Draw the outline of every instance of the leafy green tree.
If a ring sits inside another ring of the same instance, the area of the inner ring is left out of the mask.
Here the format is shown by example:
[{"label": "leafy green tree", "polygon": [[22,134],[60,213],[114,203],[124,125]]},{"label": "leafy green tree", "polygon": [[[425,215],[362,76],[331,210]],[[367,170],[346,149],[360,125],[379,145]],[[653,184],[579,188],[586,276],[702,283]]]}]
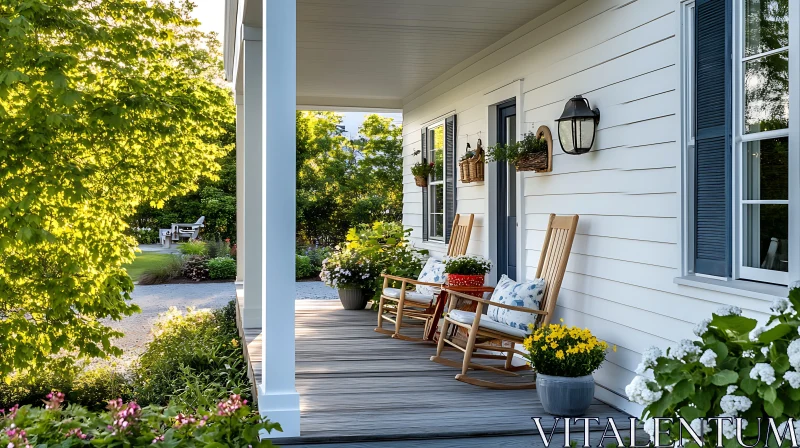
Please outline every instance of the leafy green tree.
[{"label": "leafy green tree", "polygon": [[400,221],[402,214],[402,127],[394,124],[392,119],[373,115],[367,116],[360,130],[361,138],[349,142],[341,133],[341,116],[330,112],[298,112],[297,117],[297,220],[298,238],[304,243],[331,245],[343,241],[349,229],[359,224],[380,221]]},{"label": "leafy green tree", "polygon": [[121,265],[132,260],[135,243],[126,233],[126,221],[141,203],[160,206],[170,199],[196,189],[201,174],[214,178],[225,150],[220,144],[221,122],[232,121],[231,94],[216,82],[221,67],[215,37],[203,35],[189,17],[190,3],[171,4],[165,0],[28,0],[0,3],[0,335],[0,375],[50,362],[68,365],[78,358],[121,354],[110,341],[121,334],[105,326],[99,319],[120,319],[138,310],[129,300],[133,284]]},{"label": "leafy green tree", "polygon": [[234,114],[231,110],[230,114],[226,113],[220,120],[222,135],[218,143],[229,151],[217,160],[221,168],[216,178],[202,177],[198,183],[197,189],[185,195],[173,198],[165,202],[163,207],[155,207],[148,203],[140,205],[135,215],[129,219],[130,228],[151,229],[153,230],[142,234],[150,235],[150,239],[139,239],[139,244],[157,243],[158,229],[169,228],[172,223],[195,222],[201,215],[206,217],[201,236],[206,240],[229,240],[236,242],[236,159]]}]

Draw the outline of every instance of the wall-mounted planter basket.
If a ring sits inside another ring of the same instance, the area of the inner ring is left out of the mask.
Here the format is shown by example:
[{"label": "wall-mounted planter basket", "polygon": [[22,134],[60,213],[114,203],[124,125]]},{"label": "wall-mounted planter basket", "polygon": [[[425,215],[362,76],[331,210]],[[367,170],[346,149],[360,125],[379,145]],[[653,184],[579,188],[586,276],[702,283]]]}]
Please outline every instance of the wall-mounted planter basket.
[{"label": "wall-mounted planter basket", "polygon": [[427,187],[427,178],[423,176],[415,176],[415,182],[418,187],[422,187],[423,188]]},{"label": "wall-mounted planter basket", "polygon": [[470,182],[484,182],[484,161],[482,152],[480,156],[477,155],[468,161],[470,168]]},{"label": "wall-mounted planter basket", "polygon": [[543,152],[522,158],[515,163],[515,167],[517,171],[533,171],[538,173],[545,172],[552,172],[553,145],[552,134],[547,126],[540,126],[536,132],[536,136],[545,139],[547,143],[547,153]]},{"label": "wall-mounted planter basket", "polygon": [[473,157],[459,162],[459,168],[461,173],[460,177],[461,183],[484,182],[484,151],[481,140],[479,138],[478,144]]},{"label": "wall-mounted planter basket", "polygon": [[470,178],[471,178],[469,170],[469,165],[468,160],[462,160],[458,163],[460,176],[460,181],[463,183],[470,183]]}]

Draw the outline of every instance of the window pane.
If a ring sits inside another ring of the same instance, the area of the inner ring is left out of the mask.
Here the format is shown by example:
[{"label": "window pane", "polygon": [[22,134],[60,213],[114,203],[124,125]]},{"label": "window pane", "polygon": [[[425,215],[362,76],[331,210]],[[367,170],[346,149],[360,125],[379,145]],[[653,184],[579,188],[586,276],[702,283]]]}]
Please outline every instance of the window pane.
[{"label": "window pane", "polygon": [[744,200],[788,200],[788,137],[781,138],[771,139],[744,143],[743,148],[745,153],[743,159],[744,179]]},{"label": "window pane", "polygon": [[430,214],[431,225],[431,229],[430,238],[444,238],[444,221],[443,214]]},{"label": "window pane", "polygon": [[744,46],[745,56],[750,56],[789,46],[789,0],[745,0],[745,41]]},{"label": "window pane", "polygon": [[431,213],[443,213],[444,209],[444,186],[441,184],[434,185],[430,185],[430,192],[431,196],[430,209]]},{"label": "window pane", "polygon": [[444,126],[438,126],[430,130],[431,139],[430,162],[434,163],[434,169],[431,175],[431,178],[433,182],[439,181],[444,179]]},{"label": "window pane", "polygon": [[745,113],[744,133],[751,133],[788,128],[789,112],[789,88],[788,51],[745,62],[744,73],[744,93]]},{"label": "window pane", "polygon": [[788,205],[765,205],[744,205],[744,226],[743,254],[744,266],[784,272],[788,271]]}]

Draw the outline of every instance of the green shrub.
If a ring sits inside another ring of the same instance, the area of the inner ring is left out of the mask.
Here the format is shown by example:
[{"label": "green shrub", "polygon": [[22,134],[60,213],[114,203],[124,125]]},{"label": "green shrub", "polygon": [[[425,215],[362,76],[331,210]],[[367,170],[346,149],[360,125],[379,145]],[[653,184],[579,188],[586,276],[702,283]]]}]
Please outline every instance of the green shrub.
[{"label": "green shrub", "polygon": [[0,382],[0,409],[7,409],[14,405],[39,405],[44,397],[53,390],[58,390],[64,392],[69,403],[83,406],[93,410],[100,410],[106,407],[109,397],[120,397],[127,398],[131,397],[131,389],[128,381],[121,373],[117,372],[110,366],[92,366],[82,369],[78,366],[73,366],[69,369],[59,370],[50,365],[38,367],[35,372],[16,372],[8,376],[5,381]]},{"label": "green shrub", "polygon": [[207,255],[207,244],[203,241],[195,240],[191,240],[186,242],[180,243],[178,245],[178,249],[182,254],[187,255]]},{"label": "green shrub", "polygon": [[229,240],[223,240],[217,239],[206,243],[206,248],[205,255],[212,259],[222,257],[229,257],[231,253],[231,249],[230,245]]},{"label": "green shrub", "polygon": [[[104,409],[112,397],[128,399],[134,395],[128,378],[112,366],[99,366],[86,369],[76,376],[67,395],[68,403],[77,404],[95,410]],[[58,388],[50,388],[57,390],[65,390]]]},{"label": "green shrub", "polygon": [[173,308],[162,316],[154,327],[154,338],[146,347],[144,352],[127,375],[118,372],[113,365],[94,366],[81,370],[81,365],[59,370],[51,366],[40,366],[34,371],[13,373],[0,382],[0,409],[8,409],[15,405],[38,405],[52,389],[64,392],[68,403],[84,406],[92,410],[103,410],[110,398],[132,399],[142,404],[172,405],[195,407],[213,405],[219,398],[235,393],[251,400],[251,384],[247,377],[247,368],[240,344],[235,318],[235,305],[232,300],[227,306],[217,310],[192,310],[182,313]]},{"label": "green shrub", "polygon": [[178,278],[183,274],[184,266],[184,259],[179,256],[173,256],[166,264],[144,272],[139,276],[138,283],[141,285],[147,285],[162,284]]},{"label": "green shrub", "polygon": [[[635,378],[625,389],[630,400],[644,407],[645,429],[652,437],[655,433],[655,418],[667,417],[660,428],[662,433],[677,435],[679,423],[677,419],[667,419],[679,415],[694,427],[705,424],[706,446],[716,445],[717,434],[721,431],[725,438],[724,447],[759,445],[761,434],[770,434],[768,417],[774,418],[774,424],[779,426],[778,433],[786,434],[783,428],[800,413],[800,336],[797,330],[800,323],[800,289],[792,288],[788,299],[778,298],[771,306],[772,313],[767,321],[762,323],[742,315],[742,310],[734,306],[723,306],[706,319],[698,323],[694,330],[695,340],[684,339],[664,353],[657,346],[645,350]],[[740,418],[743,424],[741,438],[737,440],[735,420],[708,420],[717,417]],[[677,440],[667,441],[663,436],[661,445],[671,444]],[[789,423],[789,431],[796,429]]]},{"label": "green shrub", "polygon": [[309,260],[314,273],[313,275],[318,275],[322,268],[323,261],[330,256],[333,251],[333,248],[322,246],[320,247],[310,247],[300,248],[296,254],[306,256],[310,259]]},{"label": "green shrub", "polygon": [[205,256],[197,255],[186,256],[184,260],[181,274],[187,279],[198,282],[209,278],[208,260]]},{"label": "green shrub", "polygon": [[[347,237],[346,249],[356,251],[374,267],[376,271],[407,278],[417,278],[423,267],[423,257],[428,254],[428,250],[420,250],[413,247],[409,242],[408,238],[412,230],[403,228],[401,224],[393,222],[377,222],[371,225],[361,225],[349,230]],[[375,292],[379,292],[381,288],[383,279],[377,275],[371,288]]]},{"label": "green shrub", "polygon": [[207,265],[210,279],[232,279],[236,277],[237,269],[236,261],[232,258],[222,256],[224,257],[220,257],[209,259]]},{"label": "green shrub", "polygon": [[226,307],[215,311],[203,310],[190,310],[183,314],[174,308],[164,314],[154,327],[154,339],[148,344],[133,373],[133,387],[135,399],[142,404],[165,404],[169,402],[191,406],[199,405],[230,393],[240,394],[246,398],[251,399],[251,388],[235,322],[235,302],[231,301]]},{"label": "green shrub", "polygon": [[156,244],[160,242],[159,233],[159,229],[143,228],[132,228],[131,233],[138,243],[139,244]]},{"label": "green shrub", "polygon": [[75,365],[64,369],[58,367],[54,364],[48,364],[29,371],[17,371],[10,374],[0,380],[0,409],[7,409],[16,404],[25,405],[36,405],[40,404],[45,395],[54,389],[65,391],[70,391],[79,369]]},{"label": "green shrub", "polygon": [[301,279],[311,277],[319,273],[315,271],[308,256],[300,255],[296,255],[295,265],[296,269],[296,279]]},{"label": "green shrub", "polygon": [[281,430],[279,424],[270,422],[248,406],[248,401],[237,395],[197,408],[185,406],[173,406],[166,408],[158,406],[141,407],[135,402],[126,402],[120,399],[109,398],[107,410],[95,413],[79,406],[64,406],[65,398],[63,393],[55,392],[48,396],[44,406],[13,408],[0,415],[0,445],[11,447],[62,447],[79,446],[116,447],[168,446],[217,447],[273,447],[269,439],[260,440],[259,431]]}]

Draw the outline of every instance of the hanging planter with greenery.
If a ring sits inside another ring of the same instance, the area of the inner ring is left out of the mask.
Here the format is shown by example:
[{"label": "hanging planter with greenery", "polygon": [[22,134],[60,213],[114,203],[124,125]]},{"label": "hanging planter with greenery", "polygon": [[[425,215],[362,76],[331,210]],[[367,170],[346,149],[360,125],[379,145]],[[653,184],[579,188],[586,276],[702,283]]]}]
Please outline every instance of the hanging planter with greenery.
[{"label": "hanging planter with greenery", "polygon": [[490,148],[487,153],[487,161],[506,161],[514,165],[517,171],[525,171],[548,172],[552,170],[551,163],[552,140],[550,136],[549,129],[543,126],[535,133],[532,132],[526,133],[521,141],[510,144],[499,144]]},{"label": "hanging planter with greenery", "polygon": [[434,163],[428,163],[424,160],[415,164],[411,168],[411,174],[415,177],[416,185],[420,187],[427,187],[427,183],[428,177],[434,168]]}]

